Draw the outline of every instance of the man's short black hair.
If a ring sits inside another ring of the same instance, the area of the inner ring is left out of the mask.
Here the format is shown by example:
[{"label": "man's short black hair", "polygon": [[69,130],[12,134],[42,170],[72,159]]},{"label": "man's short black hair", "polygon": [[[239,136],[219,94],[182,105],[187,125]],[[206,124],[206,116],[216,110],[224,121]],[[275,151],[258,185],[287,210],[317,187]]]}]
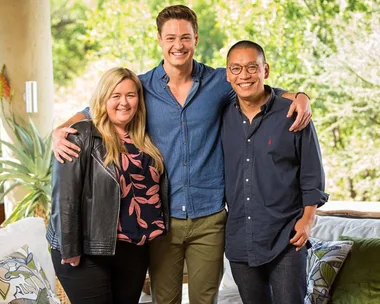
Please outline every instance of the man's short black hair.
[{"label": "man's short black hair", "polygon": [[266,62],[266,59],[264,51],[262,47],[258,44],[254,42],[247,40],[241,40],[234,44],[229,50],[227,54],[227,62],[232,51],[235,49],[251,48],[256,50],[259,54],[263,56],[264,62]]}]

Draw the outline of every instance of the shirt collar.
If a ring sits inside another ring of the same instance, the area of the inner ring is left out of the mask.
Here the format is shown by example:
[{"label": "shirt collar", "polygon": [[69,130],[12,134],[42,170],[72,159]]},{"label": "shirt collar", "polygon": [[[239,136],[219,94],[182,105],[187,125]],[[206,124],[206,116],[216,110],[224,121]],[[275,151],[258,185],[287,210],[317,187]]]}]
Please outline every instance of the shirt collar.
[{"label": "shirt collar", "polygon": [[[264,90],[271,94],[270,95],[270,96],[266,103],[261,106],[261,110],[265,116],[271,109],[275,98],[276,96],[272,88],[268,85],[264,85]],[[241,111],[240,105],[239,103],[238,96],[236,95],[234,104],[235,108]]]},{"label": "shirt collar", "polygon": [[[203,66],[195,60],[193,60],[192,78],[195,80],[200,79],[203,71]],[[166,79],[168,83],[169,81],[169,77],[166,73],[163,67],[164,61],[163,59],[158,66],[157,69],[158,78],[161,79]]]}]

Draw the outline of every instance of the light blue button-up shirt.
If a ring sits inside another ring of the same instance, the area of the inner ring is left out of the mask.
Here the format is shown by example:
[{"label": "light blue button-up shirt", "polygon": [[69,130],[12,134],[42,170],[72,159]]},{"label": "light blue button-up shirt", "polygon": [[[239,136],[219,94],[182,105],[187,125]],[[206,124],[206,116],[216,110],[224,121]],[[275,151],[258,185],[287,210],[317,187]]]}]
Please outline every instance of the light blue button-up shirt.
[{"label": "light blue button-up shirt", "polygon": [[170,184],[170,196],[171,216],[177,218],[196,218],[216,213],[224,208],[224,179],[223,158],[220,134],[221,119],[223,107],[233,100],[234,93],[230,85],[226,80],[226,69],[215,69],[194,61],[192,74],[193,84],[183,107],[178,102],[171,92],[168,86],[169,79],[163,68],[162,63],[157,67],[143,75],[139,76],[143,84],[145,101],[147,108],[147,123],[148,131],[154,142],[162,153],[168,173]]}]

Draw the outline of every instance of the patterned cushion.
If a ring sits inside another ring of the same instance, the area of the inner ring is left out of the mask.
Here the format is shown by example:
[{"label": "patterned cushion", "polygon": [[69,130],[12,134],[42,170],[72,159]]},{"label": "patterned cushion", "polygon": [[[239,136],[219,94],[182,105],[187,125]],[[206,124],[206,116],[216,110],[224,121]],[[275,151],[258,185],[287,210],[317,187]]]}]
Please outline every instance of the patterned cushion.
[{"label": "patterned cushion", "polygon": [[330,298],[329,291],[334,281],[353,245],[353,241],[322,241],[311,237],[310,240],[312,247],[308,255],[308,273],[307,294],[305,300],[305,304],[324,304],[328,302]]},{"label": "patterned cushion", "polygon": [[30,251],[28,245],[25,245],[7,256],[0,259],[0,304],[10,303],[11,304],[25,304],[40,303],[47,304],[60,303],[51,290],[49,282],[43,270],[38,262]]}]

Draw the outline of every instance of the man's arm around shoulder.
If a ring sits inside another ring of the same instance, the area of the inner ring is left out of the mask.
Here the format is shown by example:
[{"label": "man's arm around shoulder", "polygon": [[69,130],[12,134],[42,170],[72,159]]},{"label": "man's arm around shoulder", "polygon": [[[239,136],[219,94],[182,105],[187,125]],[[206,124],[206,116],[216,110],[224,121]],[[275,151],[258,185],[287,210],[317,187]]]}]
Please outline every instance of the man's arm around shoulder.
[{"label": "man's arm around shoulder", "polygon": [[73,134],[77,133],[77,129],[68,127],[79,121],[87,118],[87,116],[81,112],[78,112],[68,120],[64,123],[53,130],[52,136],[53,140],[53,151],[56,158],[60,163],[64,163],[65,160],[72,161],[72,157],[78,158],[78,152],[80,152],[80,148],[76,145],[67,140],[68,134]]}]

